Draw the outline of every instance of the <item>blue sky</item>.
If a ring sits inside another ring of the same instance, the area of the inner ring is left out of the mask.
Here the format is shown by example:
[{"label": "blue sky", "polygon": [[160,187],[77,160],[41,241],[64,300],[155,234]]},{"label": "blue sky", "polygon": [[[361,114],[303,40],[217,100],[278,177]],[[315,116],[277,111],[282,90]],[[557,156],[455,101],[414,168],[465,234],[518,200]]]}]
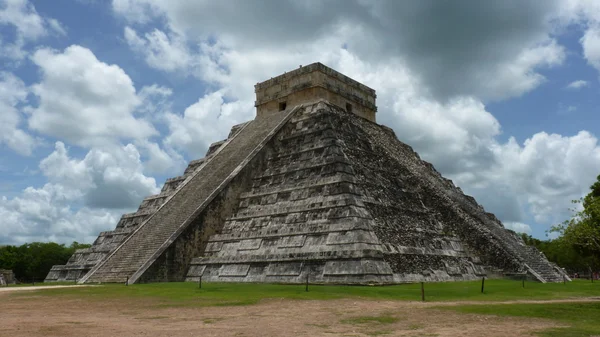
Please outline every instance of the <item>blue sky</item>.
[{"label": "blue sky", "polygon": [[99,231],[113,229],[122,213],[135,210],[143,197],[158,192],[166,178],[181,174],[188,161],[202,157],[209,144],[227,136],[230,126],[253,118],[254,84],[304,64],[319,61],[377,90],[378,121],[393,128],[401,141],[408,143],[425,159],[503,221],[505,226],[543,238],[548,227],[569,217],[570,200],[584,196],[600,171],[599,123],[600,3],[592,0],[482,2],[478,1],[440,1],[280,0],[274,1],[60,0],[52,1],[0,0],[0,245],[35,241],[92,242]]}]

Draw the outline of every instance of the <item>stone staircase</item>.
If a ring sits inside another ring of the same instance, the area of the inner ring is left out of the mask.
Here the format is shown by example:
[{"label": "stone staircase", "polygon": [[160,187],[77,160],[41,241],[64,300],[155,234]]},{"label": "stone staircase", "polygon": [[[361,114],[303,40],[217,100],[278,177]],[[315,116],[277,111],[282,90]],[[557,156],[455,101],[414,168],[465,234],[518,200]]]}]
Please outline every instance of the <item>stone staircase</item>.
[{"label": "stone staircase", "polygon": [[[137,211],[135,212],[122,215],[114,230],[106,231],[101,232],[93,243],[91,247],[76,250],[65,265],[54,265],[46,277],[44,282],[70,282],[77,281],[81,278],[108,254],[109,254],[117,247],[141,224],[151,215],[172,195],[179,185],[206,161],[207,157],[191,161],[185,170],[184,175],[168,179],[159,194],[149,196],[143,199]],[[225,142],[225,140],[211,144],[210,149],[214,153],[217,148]],[[239,130],[239,126],[234,126],[233,130]],[[232,132],[230,138],[236,133]],[[209,157],[210,153],[205,156]]]},{"label": "stone staircase", "polygon": [[204,165],[183,181],[163,205],[143,223],[116,249],[101,261],[78,282],[81,283],[104,282],[136,282],[142,275],[187,226],[212,200],[274,134],[299,107],[259,118],[243,126],[235,136],[225,142]]},{"label": "stone staircase", "polygon": [[525,254],[523,256],[527,268],[529,273],[533,274],[539,281],[543,283],[552,282],[561,282],[566,279],[570,281],[567,275],[557,270],[545,257],[545,256],[534,247],[530,246],[526,246],[524,249]]}]

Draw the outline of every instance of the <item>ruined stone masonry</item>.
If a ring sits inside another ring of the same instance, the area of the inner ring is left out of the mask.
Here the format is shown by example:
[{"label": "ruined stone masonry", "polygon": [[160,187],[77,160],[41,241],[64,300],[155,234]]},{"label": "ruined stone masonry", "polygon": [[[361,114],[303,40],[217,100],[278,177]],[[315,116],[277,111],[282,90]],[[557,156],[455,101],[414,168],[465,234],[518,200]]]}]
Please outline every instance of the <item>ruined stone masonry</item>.
[{"label": "ruined stone masonry", "polygon": [[14,284],[16,283],[16,278],[15,280],[14,274],[12,270],[2,269],[0,269],[0,286],[4,286]]},{"label": "ruined stone masonry", "polygon": [[301,283],[308,279],[314,283],[361,284],[389,284],[405,282],[470,280],[489,275],[525,273],[542,282],[562,282],[564,274],[534,248],[526,246],[514,232],[505,229],[501,222],[423,160],[407,145],[399,141],[392,130],[376,123],[375,91],[319,63],[314,63],[255,85],[257,117],[253,120],[233,127],[228,139],[212,144],[205,158],[192,161],[182,176],[167,180],[160,194],[144,199],[137,212],[124,215],[113,231],[102,232],[91,248],[77,251],[65,266],[53,266],[46,281],[74,280],[81,283],[182,281],[249,282]]}]

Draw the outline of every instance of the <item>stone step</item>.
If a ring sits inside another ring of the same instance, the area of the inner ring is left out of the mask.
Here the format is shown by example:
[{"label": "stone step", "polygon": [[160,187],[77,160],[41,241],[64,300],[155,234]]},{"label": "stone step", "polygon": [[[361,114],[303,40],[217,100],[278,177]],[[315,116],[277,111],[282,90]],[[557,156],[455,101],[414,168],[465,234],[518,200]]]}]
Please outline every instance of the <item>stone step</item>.
[{"label": "stone step", "polygon": [[345,250],[337,249],[332,249],[320,251],[308,251],[273,253],[267,255],[263,254],[256,254],[215,256],[206,256],[193,259],[192,264],[227,264],[244,262],[249,263],[254,262],[273,261],[271,262],[292,261],[315,260],[346,259],[357,258],[382,258],[383,254],[376,244],[358,244],[355,246]]},{"label": "stone step", "polygon": [[256,175],[254,179],[259,179],[270,178],[274,176],[288,174],[300,171],[304,171],[313,170],[319,168],[331,167],[327,168],[332,170],[332,173],[339,172],[352,173],[350,163],[342,156],[333,156],[326,158],[320,158],[309,160],[303,163],[298,163],[284,167],[265,171],[262,175]]},{"label": "stone step", "polygon": [[261,210],[245,211],[241,211],[231,218],[233,220],[242,220],[254,218],[274,217],[292,215],[306,213],[310,214],[304,214],[304,219],[331,219],[347,217],[360,217],[366,219],[371,219],[371,217],[362,205],[353,204],[353,200],[343,204],[335,206],[329,205],[295,205],[287,208],[267,207]]},{"label": "stone step", "polygon": [[317,140],[312,143],[307,144],[303,144],[296,147],[284,148],[278,151],[273,155],[266,158],[270,161],[274,160],[287,159],[294,155],[313,152],[316,150],[335,147],[339,149],[339,141],[333,138],[327,138],[323,139]]},{"label": "stone step", "polygon": [[197,169],[203,164],[206,162],[207,158],[198,158],[200,159],[196,159],[189,162],[184,172],[184,176],[187,176],[194,172]]},{"label": "stone step", "polygon": [[135,282],[144,273],[169,245],[216,195],[248,162],[299,107],[256,119],[247,125],[234,137],[226,142],[201,168],[180,184],[174,194],[122,244],[86,275],[80,282],[106,282],[114,277],[124,279],[130,275],[131,282]]},{"label": "stone step", "polygon": [[313,188],[323,187],[330,185],[344,183],[354,183],[355,181],[353,176],[346,174],[340,174],[335,176],[325,177],[313,177],[299,181],[296,180],[288,182],[283,182],[277,186],[256,187],[251,192],[245,192],[240,195],[241,200],[249,198],[259,197],[284,192],[291,192]]},{"label": "stone step", "polygon": [[214,154],[227,140],[227,139],[216,142],[212,143],[211,143],[208,150],[207,149],[206,157],[208,157]]}]

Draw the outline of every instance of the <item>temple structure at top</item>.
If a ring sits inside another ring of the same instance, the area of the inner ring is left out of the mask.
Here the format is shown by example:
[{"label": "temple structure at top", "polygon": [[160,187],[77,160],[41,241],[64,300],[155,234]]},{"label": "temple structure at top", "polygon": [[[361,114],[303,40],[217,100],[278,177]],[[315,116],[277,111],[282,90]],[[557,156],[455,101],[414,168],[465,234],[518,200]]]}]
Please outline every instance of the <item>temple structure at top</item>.
[{"label": "temple structure at top", "polygon": [[327,100],[331,104],[373,122],[376,122],[376,91],[318,62],[305,66],[301,66],[297,69],[283,74],[255,85],[256,99],[255,105],[258,117],[277,111],[284,111],[288,108],[304,103],[311,103],[321,99]]}]

